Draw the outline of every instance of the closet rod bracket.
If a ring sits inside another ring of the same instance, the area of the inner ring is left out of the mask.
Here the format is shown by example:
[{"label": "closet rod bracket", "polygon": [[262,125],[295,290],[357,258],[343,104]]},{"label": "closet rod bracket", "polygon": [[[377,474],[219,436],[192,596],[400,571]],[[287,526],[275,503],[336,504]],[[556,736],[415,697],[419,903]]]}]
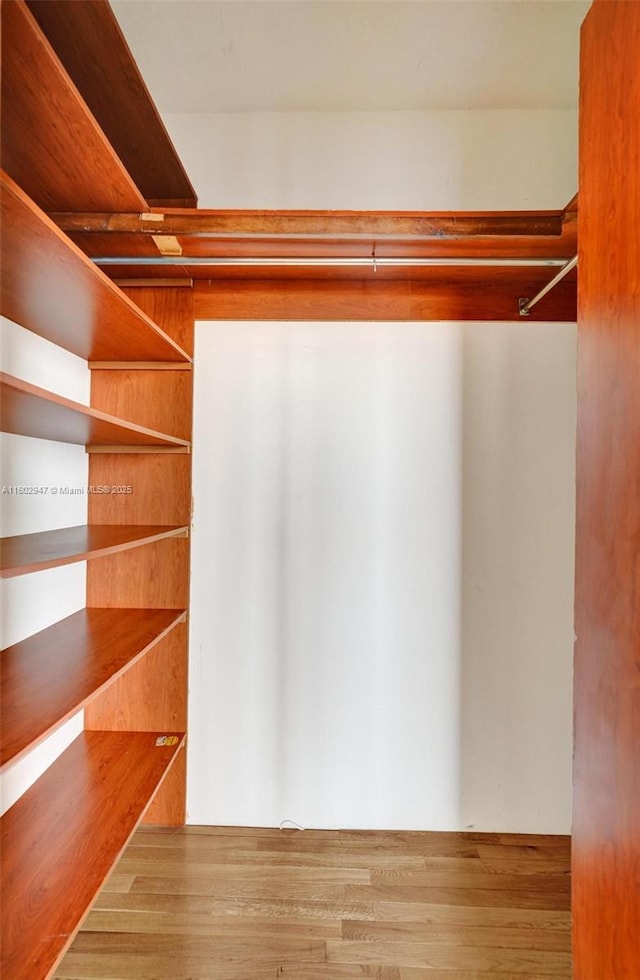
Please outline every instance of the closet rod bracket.
[{"label": "closet rod bracket", "polygon": [[533,307],[569,273],[578,265],[578,256],[576,255],[565,264],[547,285],[542,288],[532,299],[520,297],[518,303],[519,315],[522,317],[527,317]]}]

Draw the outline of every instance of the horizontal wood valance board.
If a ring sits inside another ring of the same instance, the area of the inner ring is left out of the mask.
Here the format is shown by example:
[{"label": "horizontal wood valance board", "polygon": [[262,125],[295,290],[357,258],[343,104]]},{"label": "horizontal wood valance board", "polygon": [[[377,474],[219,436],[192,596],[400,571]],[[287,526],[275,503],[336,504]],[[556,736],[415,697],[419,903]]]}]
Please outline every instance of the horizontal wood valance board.
[{"label": "horizontal wood valance board", "polygon": [[[424,321],[455,320],[504,321],[519,320],[518,301],[520,297],[530,298],[553,277],[553,269],[523,269],[482,270],[487,279],[484,283],[477,274],[466,282],[419,281],[239,280],[222,280],[194,283],[194,314],[196,320],[389,320]],[[532,311],[526,321],[576,321],[576,280],[573,272],[546,296]],[[487,271],[493,272],[492,280],[488,282]]]}]

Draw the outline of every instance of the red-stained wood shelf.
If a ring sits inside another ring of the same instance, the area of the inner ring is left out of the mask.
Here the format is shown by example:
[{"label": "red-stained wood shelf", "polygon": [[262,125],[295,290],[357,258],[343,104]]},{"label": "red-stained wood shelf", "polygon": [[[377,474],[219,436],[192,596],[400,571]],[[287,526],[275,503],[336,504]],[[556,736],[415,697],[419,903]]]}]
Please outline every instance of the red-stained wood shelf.
[{"label": "red-stained wood shelf", "polygon": [[70,3],[65,0],[27,0],[27,5],[87,104],[94,117],[135,183],[149,204],[161,207],[195,208],[197,201],[196,195],[136,64],[108,0],[92,0],[88,3]]},{"label": "red-stained wood shelf", "polygon": [[148,211],[147,203],[112,147],[35,19],[23,0],[13,0],[2,5],[2,57],[3,167],[45,210],[76,209],[84,202],[87,210],[119,211],[123,210]]},{"label": "red-stained wood shelf", "polygon": [[168,538],[188,535],[188,526],[104,525],[82,525],[35,533],[6,537],[0,540],[1,559],[0,570],[1,577],[10,577],[112,554]]},{"label": "red-stained wood shelf", "polygon": [[162,609],[92,609],[82,610],[2,651],[0,662],[0,768],[14,762],[110,684],[168,634],[176,624],[185,620],[184,610]]},{"label": "red-stained wood shelf", "polygon": [[116,451],[119,446],[183,449],[188,452],[190,442],[133,423],[120,420],[108,414],[72,401],[4,373],[0,371],[0,423],[2,431],[20,435],[89,446],[110,446]]},{"label": "red-stained wood shelf", "polygon": [[189,362],[190,358],[180,347],[126,296],[86,256],[47,216],[7,174],[1,173],[0,192],[2,211],[2,235],[0,239],[1,311],[3,315],[59,346],[87,360]]},{"label": "red-stained wood shelf", "polygon": [[2,911],[2,980],[48,977],[68,946],[93,899],[118,858],[185,742],[181,733],[173,745],[156,745],[159,736],[170,733],[136,733],[86,732],[79,736],[22,798],[9,809],[0,822],[3,894]]}]

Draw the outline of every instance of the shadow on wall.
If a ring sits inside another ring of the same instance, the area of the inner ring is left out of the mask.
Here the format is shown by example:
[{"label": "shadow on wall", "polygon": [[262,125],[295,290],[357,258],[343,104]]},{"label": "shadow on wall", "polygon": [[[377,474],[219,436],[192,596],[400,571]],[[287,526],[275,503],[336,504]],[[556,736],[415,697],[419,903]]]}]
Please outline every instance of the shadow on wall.
[{"label": "shadow on wall", "polygon": [[568,828],[571,748],[571,644],[573,557],[574,327],[514,324],[199,324],[194,466],[196,521],[193,548],[192,670],[189,811],[192,822],[274,826],[288,818],[306,826],[564,831]]},{"label": "shadow on wall", "polygon": [[493,830],[514,829],[533,832],[570,833],[571,820],[573,609],[573,571],[575,511],[576,325],[508,323],[485,325],[464,324],[463,367],[463,559],[461,732],[461,826]]}]

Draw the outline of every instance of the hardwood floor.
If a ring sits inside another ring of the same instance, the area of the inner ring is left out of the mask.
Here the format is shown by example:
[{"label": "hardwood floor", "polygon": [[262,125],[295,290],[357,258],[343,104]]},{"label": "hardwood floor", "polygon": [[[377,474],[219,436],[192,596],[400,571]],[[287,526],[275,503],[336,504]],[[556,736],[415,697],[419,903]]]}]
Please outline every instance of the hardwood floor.
[{"label": "hardwood floor", "polygon": [[56,973],[58,980],[352,980],[358,978],[393,980],[543,980],[571,977],[570,926],[570,838],[499,834],[262,830],[234,828],[191,827],[176,831],[138,830]]}]

